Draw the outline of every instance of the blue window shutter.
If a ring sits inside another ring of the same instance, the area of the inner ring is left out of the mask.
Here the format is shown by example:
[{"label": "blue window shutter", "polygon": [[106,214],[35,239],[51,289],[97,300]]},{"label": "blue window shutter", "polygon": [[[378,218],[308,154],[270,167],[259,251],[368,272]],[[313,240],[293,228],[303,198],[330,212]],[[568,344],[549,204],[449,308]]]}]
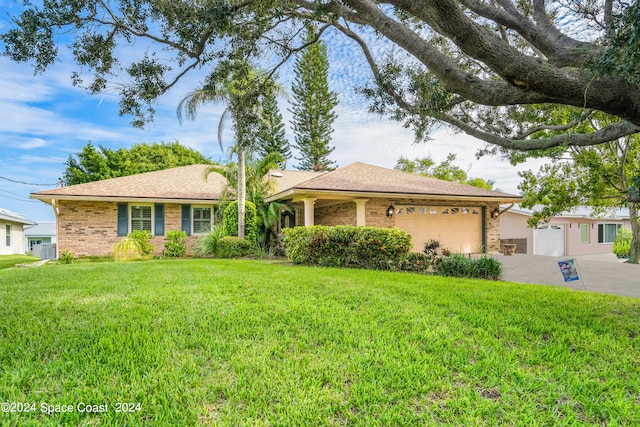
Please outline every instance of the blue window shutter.
[{"label": "blue window shutter", "polygon": [[128,233],[128,203],[118,203],[117,214],[117,236],[126,236]]},{"label": "blue window shutter", "polygon": [[184,231],[187,233],[187,237],[191,235],[191,230],[190,205],[186,204],[182,206],[182,231]]},{"label": "blue window shutter", "polygon": [[154,236],[164,236],[164,204],[155,204],[155,219]]}]

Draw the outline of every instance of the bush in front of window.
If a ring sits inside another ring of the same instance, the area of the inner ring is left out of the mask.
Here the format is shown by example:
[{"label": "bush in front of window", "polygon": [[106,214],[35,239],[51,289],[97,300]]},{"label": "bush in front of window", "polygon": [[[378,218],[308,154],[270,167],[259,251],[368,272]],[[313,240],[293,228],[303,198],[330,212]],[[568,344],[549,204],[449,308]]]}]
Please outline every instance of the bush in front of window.
[{"label": "bush in front of window", "polygon": [[631,249],[632,239],[632,233],[630,230],[620,227],[617,234],[613,244],[612,250],[615,255],[620,258],[624,258],[629,257]]},{"label": "bush in front of window", "polygon": [[115,260],[124,260],[147,259],[151,258],[154,248],[150,241],[152,237],[150,232],[146,230],[134,230],[125,238],[115,244],[111,254]]},{"label": "bush in front of window", "polygon": [[133,230],[127,237],[134,240],[139,244],[142,255],[148,255],[153,254],[154,248],[150,241],[152,237],[151,233],[146,230]]},{"label": "bush in front of window", "polygon": [[115,244],[113,248],[112,253],[113,258],[117,261],[139,259],[143,257],[142,251],[139,242],[129,236],[121,240]]},{"label": "bush in front of window", "polygon": [[218,239],[215,255],[220,258],[238,258],[249,254],[251,250],[252,246],[249,242],[236,236],[226,236]]},{"label": "bush in front of window", "polygon": [[[255,204],[247,200],[245,208],[245,235],[244,239],[252,246],[255,246],[257,239],[257,231],[258,227],[257,218],[257,210]],[[233,201],[225,209],[223,215],[223,226],[225,235],[230,236],[238,236],[238,201]]]},{"label": "bush in front of window", "polygon": [[186,254],[186,241],[187,233],[184,231],[180,231],[174,230],[167,232],[167,239],[165,245],[164,256],[171,257],[184,257]]},{"label": "bush in front of window", "polygon": [[198,236],[198,237],[192,249],[193,255],[200,257],[215,256],[217,248],[218,242],[221,238],[225,236],[223,224],[219,223],[214,226],[213,230],[206,234]]}]

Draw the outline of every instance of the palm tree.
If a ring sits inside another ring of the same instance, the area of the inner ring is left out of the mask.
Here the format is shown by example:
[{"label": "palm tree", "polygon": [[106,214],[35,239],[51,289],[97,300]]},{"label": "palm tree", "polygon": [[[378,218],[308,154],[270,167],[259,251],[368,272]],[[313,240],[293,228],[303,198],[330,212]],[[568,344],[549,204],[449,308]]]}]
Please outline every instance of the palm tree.
[{"label": "palm tree", "polygon": [[[274,183],[269,174],[273,169],[278,169],[280,164],[286,160],[283,155],[276,152],[270,153],[262,157],[256,157],[256,152],[249,150],[246,154],[245,164],[246,186],[247,199],[255,204],[258,216],[258,244],[268,244],[273,237],[273,228],[279,220],[281,211],[293,212],[291,207],[288,203],[276,202],[265,203],[264,199],[272,189]],[[231,187],[237,187],[238,171],[237,164],[230,161],[224,166],[211,166],[208,171],[223,175]],[[223,200],[227,200],[236,193],[226,191],[223,195]]]},{"label": "palm tree", "polygon": [[218,124],[218,141],[222,150],[222,131],[226,121],[229,117],[233,122],[235,138],[235,150],[238,158],[237,167],[238,233],[238,237],[244,238],[245,230],[246,170],[245,161],[246,151],[252,147],[256,129],[260,122],[260,97],[267,87],[272,86],[278,91],[278,87],[272,80],[266,79],[244,59],[235,59],[229,62],[225,62],[213,73],[209,76],[203,87],[188,94],[180,101],[177,110],[178,119],[181,123],[183,112],[190,119],[195,120],[197,111],[200,106],[207,103],[225,103],[226,107]]}]

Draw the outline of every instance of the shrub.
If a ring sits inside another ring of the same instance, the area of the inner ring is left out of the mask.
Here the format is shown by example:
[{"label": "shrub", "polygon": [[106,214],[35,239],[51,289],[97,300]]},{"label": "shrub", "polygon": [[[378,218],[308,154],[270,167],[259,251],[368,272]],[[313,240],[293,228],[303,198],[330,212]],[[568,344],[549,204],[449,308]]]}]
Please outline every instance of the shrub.
[{"label": "shrub", "polygon": [[403,271],[425,273],[429,271],[431,264],[431,260],[428,256],[423,253],[408,253],[402,268]]},{"label": "shrub", "polygon": [[630,255],[632,240],[632,232],[629,230],[622,227],[619,229],[613,244],[612,250],[614,254],[620,257],[627,257]]},{"label": "shrub", "polygon": [[127,237],[134,240],[139,243],[140,250],[142,255],[148,255],[153,254],[154,248],[150,241],[152,237],[151,233],[146,230],[133,230]]},{"label": "shrub", "polygon": [[468,258],[459,254],[455,254],[450,256],[443,258],[436,271],[440,275],[448,277],[477,278],[484,279],[497,280],[502,272],[502,266],[499,261],[484,254],[479,258]]},{"label": "shrub", "polygon": [[220,258],[234,258],[241,257],[246,255],[250,252],[251,246],[249,242],[236,236],[224,236],[218,240],[215,255]]},{"label": "shrub", "polygon": [[220,223],[215,225],[213,229],[208,233],[204,235],[199,236],[196,241],[192,249],[193,255],[203,257],[206,256],[215,256],[219,239],[225,236],[224,231],[224,226]]},{"label": "shrub", "polygon": [[411,236],[402,230],[395,228],[394,229],[370,227],[340,226],[331,227],[323,226],[299,227],[284,229],[285,236],[284,243],[287,256],[293,263],[323,266],[364,268],[371,269],[398,270],[402,268],[408,253],[411,248]]},{"label": "shrub", "polygon": [[172,231],[167,231],[167,240],[165,243],[165,248],[164,255],[168,257],[184,257],[186,253],[186,241],[187,233],[184,231]]},{"label": "shrub", "polygon": [[493,258],[483,254],[480,258],[474,259],[477,267],[476,272],[476,278],[491,280],[497,280],[500,276],[503,270],[502,265],[499,261]]},{"label": "shrub", "polygon": [[[252,245],[256,245],[257,237],[258,224],[257,221],[257,212],[255,204],[247,200],[245,208],[245,240]],[[238,236],[238,201],[233,201],[225,209],[223,215],[223,222],[224,232],[226,236]]]},{"label": "shrub", "polygon": [[64,249],[66,250],[63,250],[59,258],[58,257],[58,262],[62,264],[71,264],[74,260],[74,255],[71,251]]},{"label": "shrub", "polygon": [[139,258],[143,256],[139,241],[129,236],[123,239],[114,245],[112,252],[113,258],[118,261],[123,260],[127,260]]},{"label": "shrub", "polygon": [[472,261],[471,259],[459,254],[454,254],[450,256],[442,259],[436,271],[440,275],[447,277],[470,277],[472,267],[471,265]]},{"label": "shrub", "polygon": [[429,261],[430,266],[432,271],[437,271],[440,264],[445,257],[451,256],[451,252],[447,249],[443,247],[439,241],[435,240],[430,240],[425,243],[425,246],[423,252]]}]

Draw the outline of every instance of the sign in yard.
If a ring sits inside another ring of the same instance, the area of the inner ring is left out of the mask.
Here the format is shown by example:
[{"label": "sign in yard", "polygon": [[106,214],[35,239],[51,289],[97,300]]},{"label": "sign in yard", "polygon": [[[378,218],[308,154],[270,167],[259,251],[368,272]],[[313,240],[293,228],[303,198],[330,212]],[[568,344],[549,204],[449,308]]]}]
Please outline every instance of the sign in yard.
[{"label": "sign in yard", "polygon": [[576,266],[575,259],[570,259],[568,260],[558,261],[559,268],[563,276],[565,282],[580,280],[578,273],[577,267]]}]

